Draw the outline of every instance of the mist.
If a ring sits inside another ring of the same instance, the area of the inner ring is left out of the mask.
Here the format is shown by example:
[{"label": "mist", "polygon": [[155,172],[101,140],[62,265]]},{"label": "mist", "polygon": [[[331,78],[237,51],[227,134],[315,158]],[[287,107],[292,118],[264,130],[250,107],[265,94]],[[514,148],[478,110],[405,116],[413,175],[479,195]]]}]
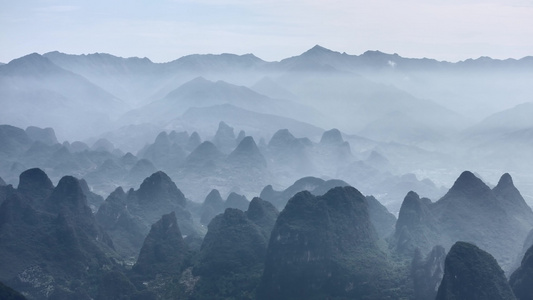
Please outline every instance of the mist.
[{"label": "mist", "polygon": [[[533,226],[533,172],[533,57],[501,60],[484,57],[454,63],[424,58],[408,58],[372,50],[356,56],[334,51],[317,45],[304,53],[278,61],[266,61],[252,54],[188,55],[166,63],[155,63],[147,58],[124,58],[107,54],[74,55],[57,52],[24,55],[0,67],[0,195],[6,215],[13,198],[30,199],[25,205],[47,216],[56,213],[38,197],[52,197],[67,175],[77,178],[89,211],[87,218],[100,225],[90,235],[113,240],[106,247],[129,267],[117,270],[132,282],[132,294],[145,291],[138,282],[154,279],[156,274],[200,282],[199,295],[219,295],[208,282],[210,270],[221,270],[219,253],[238,260],[214,232],[232,229],[237,219],[249,233],[242,240],[250,249],[248,267],[258,271],[251,276],[250,291],[233,283],[236,290],[258,293],[257,298],[292,297],[284,292],[281,260],[303,261],[270,236],[276,232],[278,241],[291,238],[284,230],[305,224],[302,236],[317,225],[294,212],[303,211],[329,226],[327,236],[342,236],[346,233],[336,231],[345,217],[364,233],[347,231],[346,236],[364,239],[364,249],[349,243],[332,246],[353,251],[383,251],[387,257],[363,257],[386,269],[390,260],[415,261],[420,269],[428,268],[431,255],[439,255],[443,274],[437,274],[438,282],[445,279],[444,253],[457,250],[456,241],[472,242],[484,250],[466,247],[467,251],[488,251],[508,276],[517,269],[531,241],[525,240]],[[179,241],[171,247],[176,270],[166,270],[151,260],[149,241],[155,241],[163,227],[180,227],[171,234]],[[24,194],[24,172],[38,168],[51,183],[47,195]],[[32,267],[25,265],[0,278],[37,299],[46,298],[44,292],[15,278]],[[307,253],[307,261],[320,261],[325,256],[346,255],[319,248]],[[477,210],[466,204],[444,205],[466,199],[490,199]],[[348,200],[354,212],[342,212],[334,203]],[[157,290],[155,280],[146,290],[160,296],[172,289]],[[410,278],[418,288],[435,284],[416,277]],[[128,218],[126,223],[112,223],[112,211],[119,208],[115,218]],[[485,224],[496,216],[512,219],[499,220],[493,228]],[[258,206],[267,219],[253,219]],[[354,296],[363,291],[355,288],[340,296]],[[479,236],[474,233],[484,227],[493,233]],[[195,292],[180,287],[174,296]],[[320,295],[336,295],[330,285]],[[322,216],[321,206],[338,220]],[[456,223],[448,221],[455,212],[461,216]],[[389,278],[382,284],[394,286],[397,280]],[[58,281],[54,288],[71,289]],[[309,235],[309,244],[322,243]],[[501,249],[503,238],[510,249]],[[399,296],[410,294],[408,287]],[[324,278],[318,270],[315,278]],[[311,208],[300,203],[314,203]]]}]

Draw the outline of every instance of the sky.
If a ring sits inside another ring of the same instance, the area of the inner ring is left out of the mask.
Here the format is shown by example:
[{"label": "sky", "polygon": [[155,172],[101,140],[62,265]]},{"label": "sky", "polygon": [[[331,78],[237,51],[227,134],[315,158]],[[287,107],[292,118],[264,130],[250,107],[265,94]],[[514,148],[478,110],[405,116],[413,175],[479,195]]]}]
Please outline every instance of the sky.
[{"label": "sky", "polygon": [[226,53],[244,54],[251,53],[267,61],[275,61],[300,54],[317,44],[332,50],[358,55],[368,50],[375,50],[415,58],[425,57],[453,61],[489,56],[495,58],[520,58],[533,55],[533,0],[401,0],[267,0],[150,0],[94,0],[90,1],[30,0],[20,1],[0,0],[0,62],[4,63],[33,52],[42,53],[57,51],[71,54],[108,53],[123,57],[147,57],[156,62],[167,62],[189,54]]}]

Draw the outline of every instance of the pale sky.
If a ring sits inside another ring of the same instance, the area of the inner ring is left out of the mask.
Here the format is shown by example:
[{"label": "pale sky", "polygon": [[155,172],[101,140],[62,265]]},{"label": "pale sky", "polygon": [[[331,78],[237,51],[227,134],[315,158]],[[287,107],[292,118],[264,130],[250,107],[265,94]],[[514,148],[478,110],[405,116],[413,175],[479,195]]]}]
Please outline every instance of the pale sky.
[{"label": "pale sky", "polygon": [[0,0],[0,62],[6,62],[33,52],[44,53],[57,50],[64,53],[79,54],[102,52],[124,57],[147,57],[156,62],[167,62],[188,54],[225,53],[245,54],[252,53],[268,62],[300,54],[317,44],[336,51],[359,55],[368,50],[378,50],[407,57],[425,57],[451,61],[488,56],[495,58],[520,58],[533,55],[533,0],[494,0],[490,1],[472,0],[301,0],[201,0],[197,1],[181,0],[75,0],[71,1],[53,0]]}]

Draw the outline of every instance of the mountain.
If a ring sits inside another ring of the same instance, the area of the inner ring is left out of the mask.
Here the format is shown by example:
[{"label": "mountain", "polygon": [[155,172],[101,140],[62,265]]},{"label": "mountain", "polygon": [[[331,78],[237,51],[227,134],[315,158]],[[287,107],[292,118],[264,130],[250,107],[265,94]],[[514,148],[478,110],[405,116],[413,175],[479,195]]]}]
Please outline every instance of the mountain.
[{"label": "mountain", "polygon": [[184,164],[185,168],[196,169],[196,170],[205,168],[208,169],[212,166],[217,164],[221,162],[224,156],[212,142],[206,141],[197,146],[186,158]]},{"label": "mountain", "polygon": [[254,141],[253,137],[249,136],[244,138],[230,154],[227,158],[228,163],[232,164],[235,167],[240,167],[254,169],[261,169],[266,168],[267,164],[266,160]]},{"label": "mountain", "polygon": [[526,252],[522,259],[520,267],[516,271],[511,274],[510,278],[509,283],[517,299],[521,300],[532,299],[533,295],[533,291],[532,287],[530,283],[533,279],[533,245]]},{"label": "mountain", "polygon": [[533,102],[526,102],[509,109],[496,113],[486,118],[477,124],[465,131],[468,136],[487,135],[501,135],[510,133],[519,130],[533,127],[533,122],[529,117],[533,111]]},{"label": "mountain", "polygon": [[153,144],[149,145],[139,152],[139,155],[143,158],[150,160],[157,168],[161,170],[170,171],[180,166],[185,160],[187,154],[183,148],[184,144],[179,144],[172,140],[167,133],[163,131],[156,138]]},{"label": "mountain", "polygon": [[190,108],[202,108],[226,104],[232,105],[247,110],[259,113],[264,113],[271,114],[298,119],[303,116],[301,112],[305,111],[306,115],[317,116],[316,112],[302,104],[298,104],[285,100],[272,99],[263,95],[259,94],[244,86],[234,85],[220,80],[215,82],[206,79],[201,76],[185,83],[176,89],[170,92],[164,97],[138,109],[129,112],[122,118],[122,122],[127,123],[137,123],[150,122],[159,124],[163,124],[179,117]]},{"label": "mountain", "polygon": [[259,93],[267,96],[271,98],[280,99],[286,99],[291,100],[297,98],[296,96],[276,83],[274,79],[270,77],[264,77],[249,88]]},{"label": "mountain", "polygon": [[435,246],[424,259],[420,251],[416,248],[411,265],[411,276],[413,281],[414,293],[414,299],[420,300],[427,299],[435,299],[444,274],[444,265],[446,257],[446,253],[444,247],[440,246]]},{"label": "mountain", "polygon": [[150,231],[145,239],[142,247],[140,251],[138,259],[132,270],[145,278],[154,278],[158,275],[163,275],[178,274],[181,266],[186,256],[188,250],[183,238],[177,222],[175,213],[171,212],[162,216],[161,219],[152,225]]},{"label": "mountain", "polygon": [[444,276],[438,290],[436,300],[446,299],[516,299],[504,275],[504,273],[496,261],[491,255],[472,244],[464,242],[456,242],[451,248],[446,257],[445,263]]},{"label": "mountain", "polygon": [[[338,75],[351,73],[360,75],[374,82],[396,87],[420,99],[428,99],[450,110],[475,119],[481,119],[491,114],[529,100],[531,93],[526,89],[532,82],[530,77],[532,61],[531,57],[501,60],[484,57],[462,61],[454,63],[425,58],[407,58],[396,54],[390,54],[379,51],[367,51],[360,55],[351,55],[330,50],[317,45],[300,55],[285,59],[278,63],[280,70],[297,70],[319,74]],[[300,97],[302,96],[283,85],[281,86]],[[506,98],[505,103],[500,100]]]},{"label": "mountain", "polygon": [[25,131],[17,127],[9,125],[0,125],[0,154],[4,156],[10,156],[14,154],[23,152],[28,149],[32,145],[32,141]]},{"label": "mountain", "polygon": [[[3,267],[0,273],[0,280],[33,298],[57,297],[84,298],[91,294],[94,288],[92,280],[107,268],[115,267],[113,245],[109,237],[96,223],[78,180],[70,176],[63,177],[55,187],[49,185],[50,181],[44,172],[34,169],[21,174],[21,191],[17,191],[4,201],[0,208],[0,263]],[[44,188],[45,194],[38,193],[39,188]]]},{"label": "mountain", "polygon": [[148,98],[160,88],[161,82],[167,76],[161,76],[162,72],[158,72],[162,66],[153,63],[147,58],[136,58],[138,57],[125,58],[119,57],[104,53],[98,53],[83,55],[71,55],[54,51],[42,55],[48,59],[56,65],[64,69],[80,75],[101,87],[117,97],[124,100],[132,107],[144,101]]},{"label": "mountain", "polygon": [[491,189],[471,172],[465,171],[457,179],[454,184],[442,198],[435,202],[421,198],[415,193],[411,192],[406,196],[402,205],[391,244],[393,249],[410,257],[415,249],[419,248],[422,253],[427,253],[433,246],[441,245],[446,248],[450,247],[457,241],[468,241],[482,247],[492,254],[505,271],[509,271],[514,265],[515,258],[522,250],[524,240],[533,226],[533,214],[518,191],[514,186],[510,174],[504,174],[495,188]]},{"label": "mountain", "polygon": [[36,126],[58,128],[62,131],[57,133],[62,137],[72,138],[80,138],[80,131],[87,137],[91,134],[96,134],[104,130],[110,123],[109,118],[117,115],[125,110],[123,102],[98,86],[81,76],[61,68],[54,64],[48,59],[38,54],[30,54],[0,67],[0,93],[2,100],[1,104],[3,109],[0,115],[3,121],[16,126],[26,127],[31,125]]},{"label": "mountain", "polygon": [[204,225],[208,225],[213,218],[224,211],[224,201],[221,196],[218,190],[213,189],[206,197],[202,204],[200,222]]},{"label": "mountain", "polygon": [[24,300],[26,299],[23,295],[9,287],[0,282],[0,297],[1,299],[10,300]]},{"label": "mountain", "polygon": [[[394,130],[394,139],[398,141],[409,140],[419,142],[421,138],[431,138],[431,134],[421,137],[411,130],[402,131],[403,124],[387,123],[387,116],[393,114],[400,114],[404,119],[415,120],[431,132],[446,136],[455,133],[469,125],[468,120],[451,109],[431,101],[429,97],[418,97],[387,82],[386,75],[372,76],[374,71],[368,72],[363,68],[357,67],[356,59],[349,55],[337,53],[320,47],[316,47],[301,55],[283,61],[279,64],[309,66],[317,65],[330,71],[304,69],[297,72],[287,72],[276,78],[276,83],[292,93],[325,115],[334,118],[334,124],[330,121],[327,126],[333,126],[345,132],[356,133],[366,129],[371,129],[370,124],[378,124]],[[383,139],[382,135],[373,137],[373,132],[367,131],[368,138]],[[389,65],[385,62],[384,67],[390,69]],[[378,71],[381,66],[374,66]]]},{"label": "mountain", "polygon": [[221,121],[218,128],[212,141],[217,147],[219,149],[224,153],[229,153],[235,148],[236,144],[236,139],[233,127],[228,126],[225,122]]},{"label": "mountain", "polygon": [[248,298],[252,296],[255,288],[260,279],[268,242],[268,237],[263,235],[262,229],[241,210],[229,208],[223,213],[217,216],[209,223],[208,230],[201,247],[199,254],[198,262],[192,272],[200,277],[194,292],[195,296],[199,298]]},{"label": "mountain", "polygon": [[126,260],[134,261],[138,254],[141,248],[147,233],[149,229],[139,218],[133,215],[128,208],[127,195],[120,186],[108,196],[100,207],[95,215],[96,222],[107,232],[113,241],[115,250]]},{"label": "mountain", "polygon": [[342,298],[383,298],[388,296],[399,297],[392,294],[390,278],[386,274],[393,267],[388,263],[387,258],[377,245],[377,235],[370,221],[365,197],[352,187],[338,187],[330,190],[322,196],[317,197],[306,191],[297,194],[289,200],[287,205],[278,217],[269,242],[265,263],[265,268],[258,292],[258,299],[288,299],[303,298],[307,299]]},{"label": "mountain", "polygon": [[331,180],[327,181],[316,177],[304,177],[295,182],[283,191],[275,191],[271,185],[264,187],[260,194],[260,198],[270,202],[279,209],[282,210],[290,199],[291,198],[298,193],[302,191],[308,191],[315,196],[319,196],[330,189],[339,186],[350,186],[347,183],[339,180]]},{"label": "mountain", "polygon": [[128,207],[132,214],[139,217],[147,227],[159,220],[160,216],[175,211],[179,227],[184,234],[196,233],[197,229],[193,223],[191,214],[186,208],[186,201],[185,197],[168,175],[161,171],[158,171],[143,181],[138,190],[130,190],[128,193]]},{"label": "mountain", "polygon": [[438,231],[435,227],[437,223],[431,211],[431,201],[426,198],[420,198],[419,195],[411,191],[405,197],[402,203],[399,213],[391,243],[397,252],[410,256],[414,254],[417,248],[422,253],[428,253],[439,241]]},{"label": "mountain", "polygon": [[41,128],[33,126],[28,126],[25,131],[30,139],[42,142],[48,145],[53,145],[58,143],[58,141],[56,137],[54,129],[49,127],[47,128]]},{"label": "mountain", "polygon": [[226,208],[235,208],[244,211],[249,207],[250,203],[250,202],[245,196],[237,194],[238,193],[232,192],[228,195],[228,196],[224,204],[225,209]]}]

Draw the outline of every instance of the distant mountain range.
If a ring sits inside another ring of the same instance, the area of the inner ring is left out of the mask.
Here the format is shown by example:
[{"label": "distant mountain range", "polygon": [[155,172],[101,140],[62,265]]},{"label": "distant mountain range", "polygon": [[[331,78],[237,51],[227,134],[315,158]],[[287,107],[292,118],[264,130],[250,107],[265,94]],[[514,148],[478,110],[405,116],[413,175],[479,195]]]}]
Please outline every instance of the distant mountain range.
[{"label": "distant mountain range", "polygon": [[[154,63],[147,58],[122,58],[107,54],[72,55],[56,52],[29,55],[0,66],[0,92],[6,123],[24,127],[31,125],[55,128],[60,136],[73,134],[63,127],[64,121],[77,121],[71,131],[90,126],[89,134],[96,135],[103,132],[102,127],[114,128],[125,124],[112,121],[127,110],[140,108],[127,114],[128,122],[154,122],[151,113],[167,114],[166,120],[176,119],[189,108],[228,104],[252,111],[288,117],[320,127],[336,127],[348,133],[359,133],[378,140],[395,141],[410,144],[424,144],[428,136],[443,137],[466,128],[482,116],[531,100],[532,75],[533,58],[498,60],[485,57],[453,63],[427,59],[404,58],[396,54],[368,51],[360,55],[351,55],[330,50],[318,45],[300,55],[284,59],[278,62],[267,62],[251,54],[189,55],[167,63]],[[30,110],[36,105],[40,105],[37,111]],[[484,84],[491,79],[495,84]],[[398,122],[406,123],[405,129]]]}]

